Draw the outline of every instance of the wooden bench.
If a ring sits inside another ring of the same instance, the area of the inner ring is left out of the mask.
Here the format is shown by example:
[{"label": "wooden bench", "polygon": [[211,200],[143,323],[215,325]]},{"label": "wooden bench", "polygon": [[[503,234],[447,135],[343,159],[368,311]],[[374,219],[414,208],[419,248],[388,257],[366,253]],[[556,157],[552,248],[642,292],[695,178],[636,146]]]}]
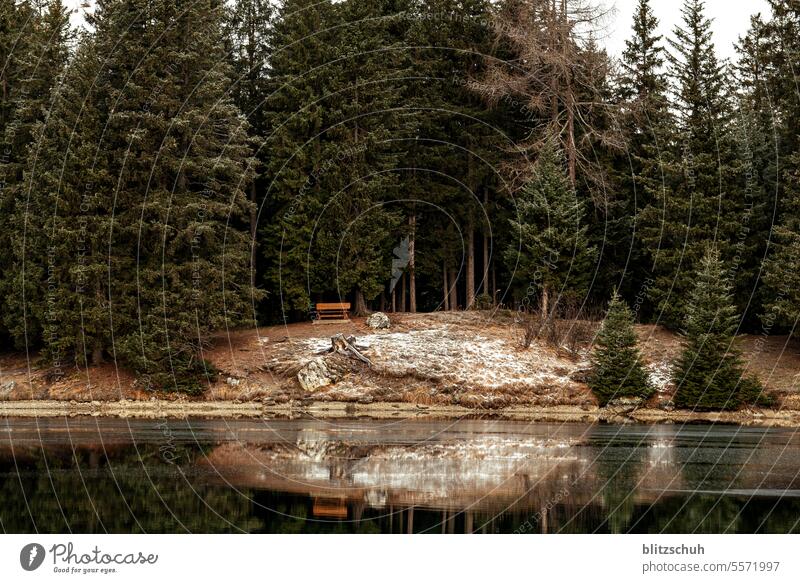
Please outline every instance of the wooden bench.
[{"label": "wooden bench", "polygon": [[350,303],[316,303],[316,311],[317,317],[313,322],[314,324],[321,323],[349,322],[348,312],[350,308]]}]

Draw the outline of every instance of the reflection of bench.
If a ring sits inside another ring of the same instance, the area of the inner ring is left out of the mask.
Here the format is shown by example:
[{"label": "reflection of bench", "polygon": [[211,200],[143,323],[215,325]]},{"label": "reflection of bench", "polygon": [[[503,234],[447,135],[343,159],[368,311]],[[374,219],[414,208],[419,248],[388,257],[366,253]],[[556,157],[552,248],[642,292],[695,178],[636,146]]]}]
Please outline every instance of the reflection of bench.
[{"label": "reflection of bench", "polygon": [[312,515],[316,517],[346,519],[348,516],[348,511],[347,506],[344,500],[340,499],[315,498],[313,504]]},{"label": "reflection of bench", "polygon": [[329,323],[349,321],[348,314],[350,307],[350,303],[317,303],[316,306],[317,319],[314,320],[314,323]]}]

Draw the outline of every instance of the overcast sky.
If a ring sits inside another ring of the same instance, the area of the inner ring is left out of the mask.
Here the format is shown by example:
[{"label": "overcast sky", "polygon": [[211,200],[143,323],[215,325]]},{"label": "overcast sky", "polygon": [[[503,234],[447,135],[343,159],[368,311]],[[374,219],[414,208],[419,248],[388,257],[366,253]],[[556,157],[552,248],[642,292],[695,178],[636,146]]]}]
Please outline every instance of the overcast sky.
[{"label": "overcast sky", "polygon": [[[713,36],[718,57],[735,59],[733,45],[749,28],[750,15],[760,12],[767,18],[770,13],[766,0],[706,0],[706,14],[712,21]],[[607,28],[607,36],[605,44],[612,55],[620,56],[624,48],[624,42],[630,35],[634,10],[639,0],[603,0],[603,4],[614,8],[615,12]],[[676,24],[680,23],[682,0],[651,0],[651,5],[656,16],[660,22],[660,33],[666,38],[670,36]]]},{"label": "overcast sky", "polygon": [[[713,19],[714,39],[718,55],[723,58],[734,58],[733,43],[748,29],[750,16],[758,12],[769,14],[766,0],[706,0],[707,15]],[[624,41],[630,36],[632,19],[637,0],[597,0],[606,7],[613,7],[614,13],[606,26],[604,43],[611,54],[619,56],[624,49]],[[666,37],[670,35],[675,25],[680,21],[682,0],[651,0],[651,4],[657,17],[660,21],[660,33]],[[91,4],[91,0],[66,0],[67,5],[77,9],[81,4]],[[77,26],[81,21],[81,9],[73,17],[73,21]]]}]

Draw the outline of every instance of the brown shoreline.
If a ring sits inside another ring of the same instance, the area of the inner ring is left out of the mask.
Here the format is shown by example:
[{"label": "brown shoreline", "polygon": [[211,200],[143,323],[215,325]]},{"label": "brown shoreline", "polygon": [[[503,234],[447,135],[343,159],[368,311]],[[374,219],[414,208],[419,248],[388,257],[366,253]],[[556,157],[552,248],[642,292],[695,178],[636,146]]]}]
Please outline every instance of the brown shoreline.
[{"label": "brown shoreline", "polygon": [[169,401],[165,400],[135,401],[130,400],[84,402],[44,400],[0,401],[0,417],[37,417],[82,416],[136,418],[184,418],[197,417],[238,418],[282,418],[313,417],[327,419],[368,417],[382,419],[409,419],[413,418],[450,419],[482,417],[537,422],[572,422],[593,423],[600,422],[649,424],[660,423],[719,423],[771,427],[800,427],[800,411],[759,409],[724,412],[696,412],[685,410],[666,411],[652,408],[641,408],[630,411],[609,410],[593,406],[524,406],[495,409],[480,409],[446,405],[421,405],[387,402],[366,404],[343,402],[292,402],[284,404],[268,404],[257,402],[211,401]]}]

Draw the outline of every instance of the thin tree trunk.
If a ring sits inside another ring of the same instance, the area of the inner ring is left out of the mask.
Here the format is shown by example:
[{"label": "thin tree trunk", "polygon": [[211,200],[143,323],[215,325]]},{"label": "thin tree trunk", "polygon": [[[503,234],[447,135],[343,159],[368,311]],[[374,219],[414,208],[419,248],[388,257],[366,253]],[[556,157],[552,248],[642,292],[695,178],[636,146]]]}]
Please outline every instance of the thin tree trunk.
[{"label": "thin tree trunk", "polygon": [[449,290],[448,271],[446,263],[443,260],[443,311],[449,311]]},{"label": "thin tree trunk", "polygon": [[467,251],[466,274],[466,302],[465,309],[469,310],[474,307],[475,293],[475,238],[474,227],[471,222],[467,228]]},{"label": "thin tree trunk", "polygon": [[392,289],[391,294],[391,310],[393,314],[397,311],[396,308],[396,286]]},{"label": "thin tree trunk", "polygon": [[401,288],[400,295],[400,306],[399,312],[405,312],[407,304],[406,301],[406,272],[403,272],[400,281]]},{"label": "thin tree trunk", "polygon": [[496,268],[492,260],[491,270],[492,274],[492,284],[491,288],[492,292],[491,293],[493,306],[498,299],[494,296],[497,292]]},{"label": "thin tree trunk", "polygon": [[257,220],[256,193],[256,187],[255,180],[254,178],[250,186],[250,199],[251,203],[250,214],[251,253],[251,267],[250,265],[251,274],[250,281],[252,290],[256,285],[256,260],[257,256],[256,239]]},{"label": "thin tree trunk", "polygon": [[410,228],[409,247],[409,261],[408,265],[409,281],[409,303],[410,301],[409,311],[413,313],[417,312],[416,293],[415,266],[415,238],[416,222],[415,207],[409,219]]},{"label": "thin tree trunk", "polygon": [[487,215],[487,224],[483,233],[483,275],[482,280],[483,294],[489,296],[491,304],[493,301],[493,293],[494,291],[489,284],[489,244],[488,221],[488,189],[484,189],[484,209]]},{"label": "thin tree trunk", "polygon": [[385,291],[381,291],[380,298],[379,309],[382,313],[386,311],[386,296]]},{"label": "thin tree trunk", "polygon": [[541,303],[541,307],[542,317],[545,319],[549,319],[549,290],[548,286],[544,286],[542,292]]},{"label": "thin tree trunk", "polygon": [[[575,99],[572,75],[570,68],[565,70],[565,105],[567,112],[567,146],[568,166],[570,182],[573,189],[576,187],[576,165],[577,153],[575,135]],[[560,43],[560,47],[563,57],[563,62],[567,62],[567,53],[569,49],[567,36],[569,28],[567,9],[567,0],[562,0],[561,5],[561,25],[559,31]]]},{"label": "thin tree trunk", "polygon": [[456,311],[458,308],[457,276],[458,271],[455,269],[451,269],[453,270],[448,270],[450,278],[449,291],[450,298],[449,301],[451,311]]},{"label": "thin tree trunk", "polygon": [[[551,113],[551,120],[554,127],[558,127],[558,78],[554,73],[551,78],[551,93],[550,97]],[[555,53],[557,42],[556,35],[557,25],[557,13],[556,0],[552,0],[552,5],[550,19],[550,25],[553,32],[548,38],[551,54]]]},{"label": "thin tree trunk", "polygon": [[572,94],[571,83],[568,92],[567,99],[568,103],[567,112],[567,120],[568,118],[567,129],[568,134],[567,139],[568,165],[570,182],[573,189],[576,187],[576,161],[577,155],[575,137],[575,126],[574,122],[575,116],[575,112],[574,95]]},{"label": "thin tree trunk", "polygon": [[104,360],[103,355],[103,347],[98,345],[93,348],[91,359],[92,365],[96,366],[102,364],[103,364]]}]

